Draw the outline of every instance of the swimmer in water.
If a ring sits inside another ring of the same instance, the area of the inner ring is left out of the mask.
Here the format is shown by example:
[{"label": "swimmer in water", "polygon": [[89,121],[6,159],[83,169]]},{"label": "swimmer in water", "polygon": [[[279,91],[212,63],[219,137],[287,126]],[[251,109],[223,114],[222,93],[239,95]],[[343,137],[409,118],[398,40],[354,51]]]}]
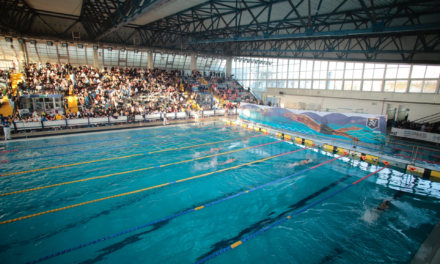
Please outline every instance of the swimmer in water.
[{"label": "swimmer in water", "polygon": [[219,148],[210,148],[212,149],[207,152],[208,153],[217,152],[221,149]]},{"label": "swimmer in water", "polygon": [[390,209],[389,204],[390,206],[390,202],[389,200],[385,200],[382,204],[381,202],[381,205],[377,207],[376,208],[377,211],[382,211],[382,212]]},{"label": "swimmer in water", "polygon": [[305,165],[310,163],[313,162],[313,159],[306,159],[308,160],[303,160],[299,162],[295,162],[294,165],[295,166],[301,165]]},{"label": "swimmer in water", "polygon": [[222,163],[218,164],[219,165],[223,165],[231,163],[237,160],[235,159],[229,158],[231,159],[229,159],[226,161]]}]

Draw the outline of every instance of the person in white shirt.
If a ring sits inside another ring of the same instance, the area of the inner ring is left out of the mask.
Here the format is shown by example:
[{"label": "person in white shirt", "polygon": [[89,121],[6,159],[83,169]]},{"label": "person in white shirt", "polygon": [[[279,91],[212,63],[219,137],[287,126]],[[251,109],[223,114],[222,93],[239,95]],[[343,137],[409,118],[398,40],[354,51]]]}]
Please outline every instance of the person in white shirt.
[{"label": "person in white shirt", "polygon": [[167,116],[166,118],[167,113],[166,110],[163,110],[163,124],[164,126],[169,124],[167,120]]},{"label": "person in white shirt", "polygon": [[194,114],[195,118],[195,122],[198,123],[199,123],[199,112],[197,111],[195,111],[195,116]]}]

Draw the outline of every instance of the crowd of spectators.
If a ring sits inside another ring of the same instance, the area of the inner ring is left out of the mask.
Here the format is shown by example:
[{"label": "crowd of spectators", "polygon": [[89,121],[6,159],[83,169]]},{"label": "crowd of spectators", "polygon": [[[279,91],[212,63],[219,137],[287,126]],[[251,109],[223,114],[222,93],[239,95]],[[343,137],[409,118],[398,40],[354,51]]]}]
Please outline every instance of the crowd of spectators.
[{"label": "crowd of spectators", "polygon": [[[137,115],[146,115],[162,113],[186,112],[203,110],[239,108],[237,101],[256,102],[253,96],[237,96],[238,93],[243,92],[243,88],[230,78],[226,78],[223,73],[193,71],[185,76],[184,70],[145,69],[129,67],[105,67],[101,70],[89,65],[83,66],[74,66],[69,64],[43,63],[39,62],[24,66],[22,81],[18,83],[20,93],[14,95],[10,78],[15,69],[0,71],[0,82],[3,86],[3,96],[7,96],[10,102],[19,102],[20,95],[44,95],[59,94],[63,95],[65,108],[61,109],[46,111],[31,109],[29,114],[15,114],[9,119],[14,123],[23,123],[86,118],[108,117],[133,117]],[[224,92],[220,96],[223,100],[216,100],[210,96],[211,92],[226,91],[230,95],[235,92],[236,103],[231,102],[231,96],[223,96]],[[69,102],[66,97],[75,96],[77,100],[78,112],[69,112]],[[217,89],[218,84],[227,88],[225,89]],[[131,120],[124,118],[121,120]]]},{"label": "crowd of spectators", "polygon": [[420,123],[412,122],[405,120],[397,122],[396,127],[399,128],[404,129],[413,130],[431,133],[436,133],[440,134],[440,124],[437,123],[433,124],[428,122],[424,123]]}]

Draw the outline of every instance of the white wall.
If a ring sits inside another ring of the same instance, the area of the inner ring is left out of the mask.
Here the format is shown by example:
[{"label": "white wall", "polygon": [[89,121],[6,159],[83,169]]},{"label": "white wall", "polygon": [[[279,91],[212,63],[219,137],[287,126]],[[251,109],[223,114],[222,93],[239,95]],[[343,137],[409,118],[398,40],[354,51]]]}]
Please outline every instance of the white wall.
[{"label": "white wall", "polygon": [[[437,113],[440,113],[440,96],[437,94],[412,94],[406,93],[400,94],[396,93],[370,92],[338,91],[324,90],[281,89],[267,89],[267,97],[271,97],[275,96],[281,99],[281,106],[287,108],[345,113],[352,113],[381,114],[385,115],[390,114],[394,114],[396,110],[399,114],[399,120],[403,118],[408,112],[409,116],[409,120],[413,120]],[[279,94],[280,91],[284,92],[284,96]],[[401,99],[392,98],[393,96]]]}]

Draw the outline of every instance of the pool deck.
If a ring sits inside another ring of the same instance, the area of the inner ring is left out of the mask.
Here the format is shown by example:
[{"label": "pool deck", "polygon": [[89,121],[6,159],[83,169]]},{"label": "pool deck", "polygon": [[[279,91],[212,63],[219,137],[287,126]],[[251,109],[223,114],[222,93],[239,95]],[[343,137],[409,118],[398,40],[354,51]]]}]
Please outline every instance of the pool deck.
[{"label": "pool deck", "polygon": [[420,247],[418,251],[412,259],[411,264],[436,264],[440,263],[440,221],[439,221],[428,236]]},{"label": "pool deck", "polygon": [[[15,141],[21,139],[30,139],[55,136],[71,135],[78,134],[114,131],[120,130],[133,129],[140,129],[154,127],[159,127],[163,126],[163,121],[157,122],[152,122],[128,124],[109,126],[90,127],[86,128],[54,130],[38,132],[17,133],[11,134],[11,141]],[[169,120],[169,125],[176,125],[195,124],[194,118],[190,120]],[[199,118],[200,123],[203,123],[215,121],[225,118],[226,117],[217,117],[213,118]],[[2,135],[0,143],[5,143],[3,135]],[[235,116],[230,116],[229,119],[235,119]]]}]

